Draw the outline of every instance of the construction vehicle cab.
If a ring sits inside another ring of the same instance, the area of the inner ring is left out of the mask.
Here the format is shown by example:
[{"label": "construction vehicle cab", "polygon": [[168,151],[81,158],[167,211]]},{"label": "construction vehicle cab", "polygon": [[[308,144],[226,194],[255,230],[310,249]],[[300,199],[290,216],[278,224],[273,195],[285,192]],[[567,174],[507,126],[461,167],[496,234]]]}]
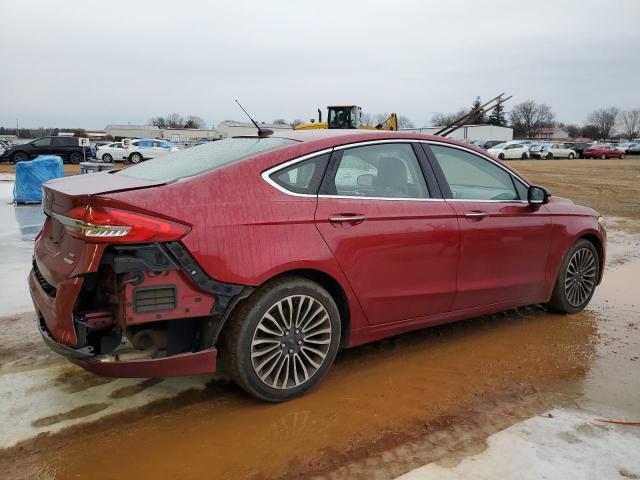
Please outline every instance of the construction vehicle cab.
[{"label": "construction vehicle cab", "polygon": [[347,106],[328,106],[328,129],[356,129],[361,127],[361,107],[352,105]]}]

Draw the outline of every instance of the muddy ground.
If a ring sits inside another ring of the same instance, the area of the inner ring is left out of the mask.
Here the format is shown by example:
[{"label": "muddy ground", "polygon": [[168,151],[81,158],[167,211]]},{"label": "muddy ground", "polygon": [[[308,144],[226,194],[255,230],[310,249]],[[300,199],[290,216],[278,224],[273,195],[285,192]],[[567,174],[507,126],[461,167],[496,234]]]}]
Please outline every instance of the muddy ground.
[{"label": "muddy ground", "polygon": [[[569,317],[550,313],[539,305],[436,327],[342,352],[325,380],[309,395],[286,404],[270,405],[254,401],[225,380],[211,377],[156,381],[100,379],[60,360],[40,342],[29,313],[0,317],[0,446],[0,470],[6,478],[255,478],[394,478],[419,467],[406,478],[469,478],[469,460],[476,478],[495,478],[500,467],[490,455],[505,459],[505,444],[519,445],[514,439],[530,439],[508,455],[509,461],[529,450],[538,432],[546,430],[541,443],[553,446],[555,456],[572,459],[567,468],[579,479],[583,468],[595,478],[640,478],[639,456],[627,452],[640,452],[640,426],[602,423],[598,418],[640,421],[640,235],[639,160],[514,162],[514,166],[537,183],[599,209],[613,218],[609,226],[609,255],[604,280],[587,310]],[[502,472],[501,478],[536,478],[526,474],[536,470],[515,466],[517,476]],[[537,466],[545,462],[544,455],[534,455]],[[490,473],[481,475],[480,464]]]}]

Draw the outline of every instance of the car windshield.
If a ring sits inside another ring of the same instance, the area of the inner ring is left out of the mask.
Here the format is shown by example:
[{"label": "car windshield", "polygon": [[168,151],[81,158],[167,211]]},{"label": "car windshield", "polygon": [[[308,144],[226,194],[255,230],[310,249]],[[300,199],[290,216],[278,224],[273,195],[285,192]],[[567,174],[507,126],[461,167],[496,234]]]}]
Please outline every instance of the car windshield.
[{"label": "car windshield", "polygon": [[120,171],[119,174],[151,181],[170,181],[185,177],[197,175],[245,158],[282,147],[297,142],[294,140],[279,138],[232,138],[208,143],[158,157]]},{"label": "car windshield", "polygon": [[499,143],[501,144],[497,144],[491,147],[491,149],[500,149],[500,150],[504,149],[507,145],[507,143]]}]

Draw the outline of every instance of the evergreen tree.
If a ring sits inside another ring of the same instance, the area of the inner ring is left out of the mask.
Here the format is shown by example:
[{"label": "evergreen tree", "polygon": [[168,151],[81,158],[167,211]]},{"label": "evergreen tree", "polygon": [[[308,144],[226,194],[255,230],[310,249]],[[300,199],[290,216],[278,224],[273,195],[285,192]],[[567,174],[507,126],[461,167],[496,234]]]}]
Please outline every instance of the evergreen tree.
[{"label": "evergreen tree", "polygon": [[[478,124],[482,124],[486,123],[486,121],[484,113],[478,115],[470,122],[473,123]],[[482,104],[481,100],[479,96],[477,96],[473,103],[470,111],[480,108]]]},{"label": "evergreen tree", "polygon": [[504,111],[504,107],[499,103],[491,112],[488,121],[489,124],[499,126],[503,126],[503,127],[507,125],[507,123]]}]

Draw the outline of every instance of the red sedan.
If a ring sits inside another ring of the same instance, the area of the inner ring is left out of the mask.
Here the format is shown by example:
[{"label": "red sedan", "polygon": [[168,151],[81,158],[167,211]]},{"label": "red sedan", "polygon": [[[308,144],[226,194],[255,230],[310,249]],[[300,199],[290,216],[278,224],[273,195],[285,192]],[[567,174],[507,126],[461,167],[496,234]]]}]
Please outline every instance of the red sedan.
[{"label": "red sedan", "polygon": [[41,334],[50,347],[91,372],[104,376],[153,377],[211,373],[220,367],[250,394],[268,401],[283,401],[303,394],[325,375],[339,350],[412,330],[539,302],[558,312],[574,313],[586,307],[601,279],[607,238],[597,211],[549,194],[483,150],[445,138],[396,132],[318,130],[281,133],[277,136],[225,139],[171,154],[122,170],[70,177],[45,183],[43,208],[48,218],[35,244],[34,260],[29,282]]},{"label": "red sedan", "polygon": [[585,149],[583,152],[584,158],[590,159],[591,158],[601,158],[599,159],[617,158],[624,159],[625,155],[624,151],[619,150],[609,145],[601,144],[599,145],[595,145]]}]

